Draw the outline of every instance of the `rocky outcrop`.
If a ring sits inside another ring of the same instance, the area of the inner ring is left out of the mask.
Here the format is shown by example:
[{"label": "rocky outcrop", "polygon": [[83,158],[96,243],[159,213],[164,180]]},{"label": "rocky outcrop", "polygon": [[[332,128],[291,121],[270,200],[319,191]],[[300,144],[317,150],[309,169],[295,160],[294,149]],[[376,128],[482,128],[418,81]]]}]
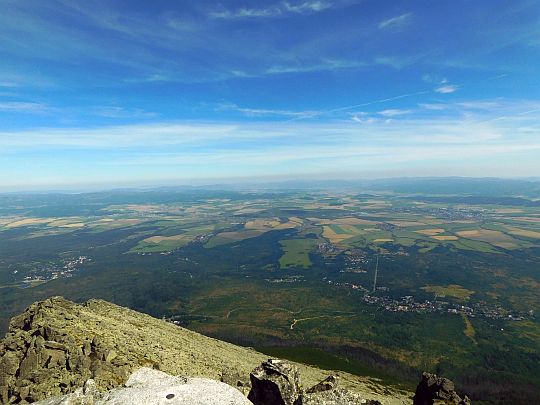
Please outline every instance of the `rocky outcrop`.
[{"label": "rocky outcrop", "polygon": [[250,405],[249,401],[237,390],[226,384],[213,380],[201,378],[187,378],[171,376],[159,371],[147,368],[142,368],[131,375],[124,386],[105,393],[101,393],[94,389],[86,388],[93,385],[89,379],[83,389],[79,389],[74,393],[37,402],[36,405],[102,405],[111,404],[134,405],[158,405],[166,403],[172,405],[205,405],[209,404],[222,405]]},{"label": "rocky outcrop", "polygon": [[338,387],[338,377],[334,375],[328,377],[314,386],[304,391],[301,386],[300,375],[296,366],[286,361],[275,359],[269,359],[250,373],[251,389],[248,398],[254,405],[353,405],[357,404],[382,405],[376,400],[367,400],[360,395]]},{"label": "rocky outcrop", "polygon": [[413,401],[413,405],[470,405],[470,399],[465,395],[463,399],[456,393],[454,384],[451,380],[437,376],[437,375],[424,372],[422,375],[422,379],[417,387]]},{"label": "rocky outcrop", "polygon": [[[0,346],[0,403],[28,401],[29,402],[63,393],[82,386],[91,377],[101,389],[111,388],[125,382],[131,370],[125,357],[118,355],[114,350],[103,343],[99,336],[81,337],[68,334],[47,324],[43,311],[54,306],[59,307],[70,302],[60,299],[53,299],[31,307],[23,314],[11,320],[10,331]],[[65,313],[66,320],[76,320],[76,313]]]},{"label": "rocky outcrop", "polygon": [[[91,300],[84,304],[76,304],[60,297],[55,297],[33,304],[22,314],[12,319],[9,330],[4,340],[0,342],[0,403],[26,403],[81,391],[85,386],[103,392],[125,384],[131,374],[143,367],[160,370],[169,374],[221,380],[247,395],[251,388],[248,376],[252,370],[267,360],[266,356],[253,350],[210,338],[155,318],[101,300]],[[379,400],[386,405],[410,403],[410,393],[386,387],[382,387],[373,380],[339,372],[340,387],[334,388],[334,382],[329,380],[322,383],[312,392],[302,392],[302,401],[312,400],[317,393],[329,398],[346,389],[364,398],[371,398]],[[296,363],[287,363],[297,369],[308,388],[333,373]],[[292,396],[297,398],[301,390],[298,385],[292,391]],[[292,382],[294,377],[284,372]],[[275,361],[273,367],[278,367]]]},{"label": "rocky outcrop", "polygon": [[269,359],[251,372],[250,379],[252,388],[247,398],[256,405],[295,405],[300,394],[300,378],[298,370],[294,365],[280,360]]},{"label": "rocky outcrop", "polygon": [[358,395],[343,389],[337,388],[338,380],[336,376],[331,376],[304,392],[300,385],[300,378],[297,367],[285,361],[270,358],[251,373],[253,386],[249,395],[249,400],[237,390],[229,385],[209,379],[174,376],[148,368],[142,368],[132,374],[124,385],[106,392],[99,392],[93,379],[87,380],[83,387],[70,394],[50,398],[36,402],[36,405],[155,405],[167,404],[176,405],[247,405],[251,404],[278,405],[382,405],[377,401],[363,399]]}]

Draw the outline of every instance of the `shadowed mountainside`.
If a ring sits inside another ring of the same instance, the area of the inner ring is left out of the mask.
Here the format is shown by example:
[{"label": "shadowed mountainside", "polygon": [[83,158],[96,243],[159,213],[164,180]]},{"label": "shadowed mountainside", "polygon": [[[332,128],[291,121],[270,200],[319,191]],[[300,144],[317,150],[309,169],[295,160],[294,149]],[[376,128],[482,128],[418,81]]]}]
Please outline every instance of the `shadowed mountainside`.
[{"label": "shadowed mountainside", "polygon": [[[73,392],[92,377],[99,390],[106,390],[125,383],[131,373],[141,367],[150,367],[175,375],[210,378],[230,383],[243,391],[244,380],[254,368],[267,359],[264,354],[205,336],[137,312],[101,300],[92,300],[80,305],[58,296],[31,305],[24,313],[12,319],[8,333],[0,345],[0,399],[2,403],[32,402],[52,396]],[[367,398],[378,400],[384,404],[402,404],[411,402],[412,393],[382,386],[373,380],[338,372],[342,386]],[[310,386],[324,379],[330,372],[299,364],[297,364],[306,385]]]}]

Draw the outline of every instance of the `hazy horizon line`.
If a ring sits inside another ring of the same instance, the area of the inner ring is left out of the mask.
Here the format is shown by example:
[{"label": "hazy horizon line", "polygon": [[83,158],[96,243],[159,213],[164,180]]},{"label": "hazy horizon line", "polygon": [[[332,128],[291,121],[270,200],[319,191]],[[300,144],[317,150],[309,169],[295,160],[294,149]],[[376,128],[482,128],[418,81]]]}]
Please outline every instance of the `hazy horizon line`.
[{"label": "hazy horizon line", "polygon": [[[326,177],[278,177],[268,176],[232,177],[217,179],[193,179],[180,182],[171,181],[139,182],[127,182],[71,183],[52,185],[31,185],[19,187],[4,186],[0,185],[0,194],[32,194],[62,193],[71,194],[94,192],[127,191],[155,191],[162,189],[188,188],[199,189],[222,187],[226,189],[237,188],[237,189],[274,187],[280,185],[285,186],[297,183],[295,187],[308,188],[319,188],[325,183],[335,182],[336,186],[343,185],[352,185],[359,182],[373,183],[385,181],[440,180],[460,179],[465,181],[478,180],[527,181],[535,182],[540,181],[540,176],[475,176],[453,175],[407,176],[397,176],[353,177],[346,178]],[[327,188],[331,184],[326,184]],[[310,181],[313,185],[309,186]]]}]

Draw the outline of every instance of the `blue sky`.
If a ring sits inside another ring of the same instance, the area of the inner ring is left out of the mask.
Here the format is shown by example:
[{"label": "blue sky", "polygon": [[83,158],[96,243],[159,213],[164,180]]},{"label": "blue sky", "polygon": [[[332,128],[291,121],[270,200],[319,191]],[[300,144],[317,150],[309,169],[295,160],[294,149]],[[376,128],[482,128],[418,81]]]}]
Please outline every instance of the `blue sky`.
[{"label": "blue sky", "polygon": [[217,182],[228,179],[341,178],[408,176],[540,176],[540,1],[518,0],[412,0],[186,1],[0,0],[0,189],[19,189],[95,185],[111,186]]}]

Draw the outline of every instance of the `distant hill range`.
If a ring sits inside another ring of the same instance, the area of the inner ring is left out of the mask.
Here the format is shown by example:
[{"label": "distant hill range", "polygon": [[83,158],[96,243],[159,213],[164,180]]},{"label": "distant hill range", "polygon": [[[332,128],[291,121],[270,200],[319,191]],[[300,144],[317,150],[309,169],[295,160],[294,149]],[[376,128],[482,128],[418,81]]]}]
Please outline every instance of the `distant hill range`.
[{"label": "distant hill range", "polygon": [[128,198],[134,202],[145,202],[150,192],[153,200],[157,199],[165,203],[172,200],[176,201],[200,195],[209,198],[214,193],[222,197],[224,192],[228,192],[233,200],[238,192],[285,192],[295,190],[333,190],[356,191],[360,193],[379,192],[388,192],[404,194],[443,195],[464,195],[492,197],[510,196],[540,199],[540,177],[518,178],[472,177],[401,177],[370,179],[318,179],[314,176],[307,179],[283,180],[252,180],[234,181],[212,184],[155,186],[93,190],[78,189],[29,191],[23,192],[0,192],[0,201],[14,202],[19,200],[28,201],[35,200],[37,204],[45,198],[49,203],[62,202],[68,205],[70,201],[80,201],[83,195],[85,201],[94,202],[96,198],[112,203]]}]

